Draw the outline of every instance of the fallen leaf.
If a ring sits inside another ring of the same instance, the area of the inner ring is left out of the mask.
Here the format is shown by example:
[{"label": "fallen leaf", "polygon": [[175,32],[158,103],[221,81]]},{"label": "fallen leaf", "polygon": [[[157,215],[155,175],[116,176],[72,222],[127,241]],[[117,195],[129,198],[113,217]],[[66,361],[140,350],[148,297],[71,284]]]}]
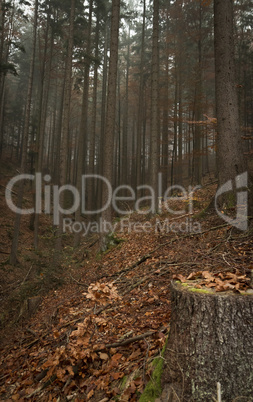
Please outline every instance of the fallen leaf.
[{"label": "fallen leaf", "polygon": [[121,359],[123,355],[119,353],[116,353],[116,354],[112,356],[112,360],[115,361],[117,361]]},{"label": "fallen leaf", "polygon": [[88,401],[94,394],[94,390],[92,390],[88,393],[87,398]]},{"label": "fallen leaf", "polygon": [[187,280],[193,280],[198,278],[201,277],[202,273],[202,271],[197,271],[199,272],[194,272],[190,274],[187,278]]},{"label": "fallen leaf", "polygon": [[99,355],[102,360],[108,360],[109,358],[108,354],[100,352]]},{"label": "fallen leaf", "polygon": [[120,372],[116,372],[118,373],[111,373],[111,377],[112,376],[114,380],[117,380],[124,377],[124,373]]},{"label": "fallen leaf", "polygon": [[207,283],[204,285],[208,288],[212,288],[216,287],[216,284],[212,282],[211,283]]},{"label": "fallen leaf", "polygon": [[208,271],[203,271],[202,274],[203,278],[205,278],[205,279],[210,281],[211,282],[215,280],[215,277]]},{"label": "fallen leaf", "polygon": [[20,395],[18,394],[14,394],[16,395],[12,395],[12,397],[11,397],[13,401],[19,401],[20,399]]},{"label": "fallen leaf", "polygon": [[186,283],[187,282],[185,277],[183,275],[179,274],[175,274],[174,276],[173,274],[173,279],[175,279],[181,281],[182,283]]}]

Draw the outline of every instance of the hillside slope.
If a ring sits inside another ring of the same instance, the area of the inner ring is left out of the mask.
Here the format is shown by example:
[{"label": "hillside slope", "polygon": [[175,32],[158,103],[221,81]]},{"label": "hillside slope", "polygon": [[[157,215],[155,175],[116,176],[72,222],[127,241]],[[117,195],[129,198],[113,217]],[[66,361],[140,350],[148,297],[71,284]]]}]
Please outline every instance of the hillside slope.
[{"label": "hillside slope", "polygon": [[[248,275],[253,266],[252,255],[253,245],[252,232],[237,232],[213,213],[199,214],[207,204],[215,190],[215,186],[211,185],[199,190],[196,194],[194,216],[186,212],[183,216],[170,215],[165,209],[160,215],[150,217],[134,214],[128,218],[128,225],[118,222],[118,231],[113,235],[110,250],[102,255],[98,254],[98,246],[96,234],[84,239],[80,249],[72,250],[70,239],[66,240],[61,263],[57,265],[50,253],[53,249],[47,222],[42,222],[42,247],[36,255],[32,250],[32,233],[26,238],[27,250],[22,250],[19,268],[12,268],[6,264],[0,266],[6,276],[13,275],[12,279],[3,279],[14,285],[10,290],[10,295],[22,286],[36,284],[38,292],[31,292],[32,296],[40,295],[40,306],[34,314],[19,313],[8,328],[5,324],[1,331],[4,341],[1,349],[0,400],[23,401],[28,399],[32,401],[107,401],[112,400],[137,401],[152,373],[152,360],[161,353],[169,329],[170,311],[170,293],[169,286],[173,275],[187,275],[196,271],[207,271],[217,274],[221,272],[235,272]],[[187,205],[187,200],[173,202],[172,207],[178,210]],[[148,228],[147,232],[132,230],[144,224]],[[18,269],[22,270],[23,279],[15,279]],[[48,283],[41,286],[38,281],[43,281],[45,276]],[[8,215],[1,217],[7,227]],[[23,237],[30,231],[23,227]],[[2,236],[4,244],[10,240]],[[32,264],[35,270],[28,272]],[[9,296],[5,306],[11,301]],[[29,265],[26,264],[29,255]]]}]

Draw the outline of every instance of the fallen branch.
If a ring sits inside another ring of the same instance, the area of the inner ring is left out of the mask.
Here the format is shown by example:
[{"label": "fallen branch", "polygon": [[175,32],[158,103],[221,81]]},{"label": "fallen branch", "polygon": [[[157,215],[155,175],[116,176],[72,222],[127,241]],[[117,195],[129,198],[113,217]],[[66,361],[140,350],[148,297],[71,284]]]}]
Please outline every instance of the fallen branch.
[{"label": "fallen branch", "polygon": [[162,329],[154,331],[149,331],[145,333],[125,340],[120,342],[116,342],[111,344],[107,344],[102,347],[104,348],[95,349],[94,352],[100,352],[106,349],[113,348],[122,347],[120,346],[125,346],[136,341],[138,341],[150,336],[151,336],[155,333],[165,328],[163,327]]},{"label": "fallen branch", "polygon": [[8,189],[5,185],[0,184],[0,186],[4,188],[9,191],[15,195],[19,195],[13,190]]},{"label": "fallen branch", "polygon": [[44,338],[48,335],[49,335],[50,332],[48,330],[48,332],[35,339],[28,344],[23,347],[28,349],[38,342]]},{"label": "fallen branch", "polygon": [[80,286],[84,286],[84,287],[88,288],[87,284],[85,283],[83,283],[74,278],[70,272],[70,276],[72,280]]},{"label": "fallen branch", "polygon": [[26,328],[25,330],[30,333],[35,337],[37,337],[37,336],[36,332],[30,329],[31,328]]},{"label": "fallen branch", "polygon": [[151,253],[144,255],[135,262],[129,267],[125,268],[118,272],[114,274],[110,275],[103,275],[97,278],[97,281],[102,280],[100,279],[106,278],[110,279],[115,277],[117,275],[119,276],[112,282],[115,283],[116,283],[122,275],[132,270],[143,263],[144,262],[148,259],[151,258]]},{"label": "fallen branch", "polygon": [[[125,268],[119,272],[118,273],[117,271],[117,275],[121,276],[121,275],[126,273],[132,270],[143,263],[144,262],[148,259],[151,258],[151,253],[144,255],[135,262],[129,267]],[[114,274],[110,277],[114,277],[116,274]],[[114,282],[115,282],[118,280],[116,279]]]},{"label": "fallen branch", "polygon": [[173,221],[181,219],[186,217],[191,216],[194,214],[192,213],[186,213],[188,214],[178,216],[175,218],[170,219],[170,222]]},{"label": "fallen branch", "polygon": [[[17,196],[18,195],[17,192],[16,192],[13,190],[11,190],[5,186],[1,184],[0,185],[0,186],[4,188],[12,193]],[[31,201],[30,200],[24,197],[23,196],[23,200],[27,201]],[[7,176],[10,177],[12,176]]]},{"label": "fallen branch", "polygon": [[88,244],[88,248],[90,248],[94,246],[99,240],[99,238],[97,238],[97,239],[93,241],[89,246]]},{"label": "fallen branch", "polygon": [[24,284],[28,277],[33,267],[33,264],[32,264],[28,271],[21,284],[21,286]]},{"label": "fallen branch", "polygon": [[123,293],[123,296],[130,292],[135,288],[144,282],[149,279],[153,276],[153,273],[143,278],[134,284]]},{"label": "fallen branch", "polygon": [[54,373],[51,378],[40,387],[32,392],[32,393],[26,396],[25,395],[25,399],[29,399],[34,396],[41,392],[44,389],[53,383],[57,377]]},{"label": "fallen branch", "polygon": [[[61,325],[60,329],[67,327],[70,325],[75,324],[83,320],[87,317],[87,314],[85,314],[80,317],[73,320],[69,321],[66,323],[62,325]],[[98,310],[93,312],[94,315],[98,315],[112,305],[109,303],[104,306],[103,306]],[[50,332],[49,330],[48,335]]]}]

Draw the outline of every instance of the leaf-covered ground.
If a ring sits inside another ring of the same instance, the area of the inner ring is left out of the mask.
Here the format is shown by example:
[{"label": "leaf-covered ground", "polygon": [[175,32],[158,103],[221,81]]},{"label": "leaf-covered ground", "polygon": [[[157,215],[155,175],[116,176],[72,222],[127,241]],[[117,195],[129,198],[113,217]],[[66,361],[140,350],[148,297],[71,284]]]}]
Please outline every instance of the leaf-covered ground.
[{"label": "leaf-covered ground", "polygon": [[[1,265],[1,273],[11,293],[25,285],[34,283],[41,298],[40,306],[31,317],[21,311],[16,318],[14,312],[11,326],[4,325],[1,330],[3,344],[1,349],[0,400],[13,401],[78,401],[105,402],[110,400],[137,401],[151,377],[154,358],[160,355],[169,329],[170,315],[170,281],[175,275],[184,279],[194,272],[204,272],[203,280],[212,283],[212,278],[231,280],[231,275],[235,274],[237,278],[246,275],[247,288],[250,288],[250,271],[253,267],[252,252],[252,232],[239,232],[227,225],[213,213],[199,214],[207,205],[215,191],[215,185],[207,185],[196,193],[193,214],[189,214],[189,200],[173,201],[171,208],[178,210],[184,208],[186,212],[181,216],[169,214],[165,209],[159,216],[133,215],[129,218],[132,223],[148,227],[147,233],[128,232],[127,226],[115,234],[109,252],[99,256],[96,235],[84,239],[81,248],[73,251],[69,238],[66,242],[61,263],[57,264],[51,255],[49,246],[52,242],[47,220],[42,222],[41,233],[43,249],[33,259],[32,234],[25,228],[29,222],[24,221],[23,234],[25,249],[21,253],[19,269],[24,269],[22,278],[16,279],[17,271],[8,265]],[[6,227],[10,229],[13,218],[7,214],[1,218],[4,249],[9,250],[10,240],[6,234]],[[46,292],[39,280],[43,282],[45,278],[54,280],[54,286]],[[5,307],[12,299],[6,297],[2,285],[1,294]],[[173,231],[164,231],[166,219],[173,224]],[[189,232],[189,225],[200,228],[200,232]],[[42,259],[45,265],[36,267]]]}]

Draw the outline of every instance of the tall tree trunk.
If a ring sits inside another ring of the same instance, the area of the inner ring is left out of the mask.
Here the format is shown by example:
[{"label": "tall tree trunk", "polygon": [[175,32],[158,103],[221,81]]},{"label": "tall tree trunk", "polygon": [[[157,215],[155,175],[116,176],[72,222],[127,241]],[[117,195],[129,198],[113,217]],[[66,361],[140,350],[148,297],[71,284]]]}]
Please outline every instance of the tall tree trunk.
[{"label": "tall tree trunk", "polygon": [[141,185],[142,179],[142,173],[143,163],[145,156],[145,149],[143,149],[141,153],[143,134],[143,114],[144,107],[143,103],[144,97],[144,66],[145,46],[145,42],[146,20],[146,0],[144,0],[143,3],[142,31],[141,44],[141,49],[140,72],[140,76],[138,100],[138,104],[137,127],[137,135],[136,158],[136,182],[137,186]]},{"label": "tall tree trunk", "polygon": [[178,155],[178,83],[177,64],[175,61],[175,75],[176,79],[175,84],[175,88],[174,109],[174,130],[173,147],[172,154],[171,173],[171,186],[173,186],[175,182],[175,177],[176,167]]},{"label": "tall tree trunk", "polygon": [[[98,76],[98,68],[99,46],[99,25],[100,21],[99,10],[97,12],[96,30],[95,37],[95,56],[94,73],[93,90],[92,103],[93,101],[92,108],[92,112],[90,136],[89,162],[88,167],[88,171],[91,175],[95,173],[95,155],[96,133],[96,128],[97,106],[97,98]],[[90,180],[90,185],[88,191],[88,210],[97,209],[97,203],[95,195],[96,181],[94,180]]]},{"label": "tall tree trunk", "polygon": [[164,89],[163,112],[163,118],[162,141],[162,193],[164,194],[167,188],[168,184],[168,179],[169,157],[169,149],[168,136],[169,132],[168,128],[169,124],[169,84],[169,37],[168,39],[169,33],[169,14],[170,0],[167,5],[166,14],[167,21],[166,26],[166,45],[165,52],[166,56],[165,67],[165,76]]},{"label": "tall tree trunk", "polygon": [[[106,116],[107,94],[108,67],[108,41],[109,43],[108,37],[109,33],[108,31],[107,16],[105,22],[105,30],[104,34],[105,36],[104,49],[103,68],[102,91],[101,114],[101,122],[100,143],[98,163],[99,163],[98,169],[99,175],[103,175],[104,148],[105,140],[105,132]],[[102,184],[100,180],[98,180],[97,187],[97,201],[100,210],[102,203]]]},{"label": "tall tree trunk", "polygon": [[[5,75],[3,71],[1,71],[0,74],[0,155],[1,157],[3,146],[3,138],[4,140],[3,132],[4,126],[3,128],[4,110],[4,106],[5,84]],[[0,50],[0,67],[1,65],[1,68],[5,61],[4,53],[5,33],[5,22],[6,8],[6,4],[5,0],[1,0],[0,4],[1,14],[1,29]]]},{"label": "tall tree trunk", "polygon": [[[234,51],[233,28],[233,0],[214,0],[214,29],[215,51],[215,76],[217,120],[217,129],[218,133],[217,142],[218,166],[218,171],[219,187],[246,170],[243,153],[241,135],[239,123],[239,115],[235,72]],[[227,206],[232,206],[231,193],[224,193],[221,201]]]},{"label": "tall tree trunk", "polygon": [[[70,112],[71,91],[72,81],[72,57],[73,49],[74,29],[75,7],[75,0],[71,0],[70,19],[68,39],[68,44],[66,60],[65,69],[65,85],[63,105],[63,112],[62,129],[60,151],[60,186],[66,184],[67,173],[68,153],[69,126]],[[60,251],[62,244],[63,222],[63,215],[59,212],[59,222],[56,245],[56,251]],[[62,208],[64,207],[64,192],[61,192],[59,202]]]},{"label": "tall tree trunk", "polygon": [[[91,0],[89,8],[89,17],[87,39],[87,46],[86,51],[87,55],[86,59],[84,77],[83,91],[81,119],[80,125],[78,150],[77,171],[77,176],[76,187],[80,194],[81,194],[83,168],[85,164],[87,152],[86,145],[87,147],[88,115],[89,81],[90,63],[91,39],[92,9],[93,11],[93,1]],[[75,221],[80,223],[81,217],[81,210],[82,206],[80,202],[80,205],[75,214]],[[80,232],[76,232],[74,238],[74,247],[78,246],[80,242]],[[87,191],[90,192],[90,186]],[[87,199],[84,203],[86,204]]]},{"label": "tall tree trunk", "polygon": [[158,179],[159,159],[159,143],[160,139],[159,132],[159,103],[158,99],[159,93],[159,0],[154,0],[153,5],[154,8],[153,13],[153,23],[152,46],[152,66],[151,99],[151,142],[150,169],[150,184],[154,192],[154,203],[153,207],[154,209],[153,213],[158,210],[158,198],[157,183]]},{"label": "tall tree trunk", "polygon": [[[116,110],[116,101],[117,79],[118,49],[119,32],[120,10],[120,0],[112,0],[111,36],[110,41],[110,59],[109,66],[108,87],[107,110],[104,144],[104,152],[103,175],[112,186],[113,180],[113,162],[112,158],[114,147],[115,118]],[[109,192],[107,184],[102,186],[102,205],[103,209],[102,214],[102,222],[109,225],[112,221],[112,207],[111,203],[106,209],[105,206],[109,198]],[[107,247],[107,235],[109,231],[108,228],[104,227],[101,234],[101,250],[105,250]]]},{"label": "tall tree trunk", "polygon": [[[202,120],[202,77],[203,73],[202,69],[203,65],[202,58],[202,6],[203,5],[199,4],[199,19],[198,42],[198,63],[196,69],[195,100],[194,98],[195,111],[194,109],[195,117],[196,122]],[[197,123],[194,128],[194,137],[193,160],[193,179],[195,183],[200,184],[201,180],[202,172],[202,155],[201,157],[202,149],[202,127]]]},{"label": "tall tree trunk", "polygon": [[[148,159],[146,156],[146,150],[147,144],[146,146],[147,137],[146,133],[147,129],[147,98],[146,94],[147,90],[146,86],[144,84],[143,91],[143,125],[142,130],[143,134],[142,139],[142,175],[141,180],[142,178],[142,183],[147,183],[148,165]],[[143,187],[141,194],[141,196],[145,196],[145,190]]]},{"label": "tall tree trunk", "polygon": [[115,153],[116,169],[116,173],[114,176],[114,185],[117,186],[121,184],[121,175],[123,162],[122,161],[123,152],[122,149],[122,144],[121,121],[121,90],[120,92],[121,87],[120,84],[121,80],[120,69],[118,66],[118,74],[117,81],[118,79],[117,90],[117,107],[118,111],[116,120],[117,130],[117,134],[115,140]]},{"label": "tall tree trunk", "polygon": [[[47,55],[49,30],[50,20],[48,11],[46,32],[45,34],[44,53],[42,62],[43,66],[42,69],[41,86],[41,90],[39,106],[39,124],[37,136],[36,141],[37,156],[36,165],[36,172],[42,172],[43,168],[44,144],[45,135],[46,121],[48,101],[50,82],[50,74],[52,58],[53,50],[53,35],[52,33],[50,44],[50,52],[48,64],[47,63]],[[34,246],[36,250],[38,247],[39,217],[39,213],[35,213],[34,218]]]},{"label": "tall tree trunk", "polygon": [[[89,18],[87,38],[87,46],[86,51],[87,55],[84,73],[83,94],[82,105],[82,112],[80,125],[79,138],[78,148],[77,167],[77,174],[76,187],[80,194],[81,194],[83,167],[86,161],[87,150],[86,148],[87,144],[88,114],[89,84],[90,64],[91,38],[91,27],[92,19],[93,1],[91,0],[89,10]],[[81,203],[75,214],[75,221],[80,223],[81,217],[81,210],[82,206]],[[80,231],[75,233],[74,245],[75,247],[79,245],[80,241]],[[90,186],[88,186],[88,193],[90,190]],[[85,205],[86,205],[87,200],[86,198]],[[90,204],[91,200],[87,203]]]},{"label": "tall tree trunk", "polygon": [[129,78],[130,56],[130,26],[129,24],[128,31],[128,38],[126,62],[126,73],[125,92],[124,113],[123,131],[122,152],[122,172],[121,183],[125,185],[127,183],[128,161],[128,140],[129,118]]},{"label": "tall tree trunk", "polygon": [[52,172],[54,168],[54,160],[55,156],[57,131],[56,132],[57,123],[56,125],[57,119],[57,95],[58,89],[57,80],[56,80],[54,96],[53,108],[52,112],[53,116],[52,119],[53,119],[51,135],[50,147],[48,151],[49,151],[49,162],[48,164],[50,173],[52,176]]},{"label": "tall tree trunk", "polygon": [[5,87],[5,77],[3,74],[2,77],[0,75],[0,157],[1,157],[3,149],[4,141],[4,114],[5,98],[6,94]]},{"label": "tall tree trunk", "polygon": [[[30,114],[32,98],[32,94],[34,71],[36,48],[37,30],[38,8],[38,0],[35,0],[34,16],[33,27],[33,44],[30,65],[29,78],[28,83],[26,103],[23,138],[22,139],[22,150],[21,163],[20,174],[26,174],[27,156],[27,152],[29,133]],[[15,265],[17,261],[17,257],[19,234],[20,228],[21,214],[17,212],[15,218],[13,239],[12,244],[10,258],[10,264]],[[24,188],[24,180],[21,180],[19,185],[17,205],[20,210],[22,208]]]},{"label": "tall tree trunk", "polygon": [[182,50],[182,41],[180,37],[180,46],[179,63],[178,76],[179,74],[178,81],[178,159],[177,180],[177,184],[182,185],[183,177],[182,178],[183,170],[182,164],[183,162],[183,123],[182,125],[183,115],[182,94],[182,57],[183,59]]}]

